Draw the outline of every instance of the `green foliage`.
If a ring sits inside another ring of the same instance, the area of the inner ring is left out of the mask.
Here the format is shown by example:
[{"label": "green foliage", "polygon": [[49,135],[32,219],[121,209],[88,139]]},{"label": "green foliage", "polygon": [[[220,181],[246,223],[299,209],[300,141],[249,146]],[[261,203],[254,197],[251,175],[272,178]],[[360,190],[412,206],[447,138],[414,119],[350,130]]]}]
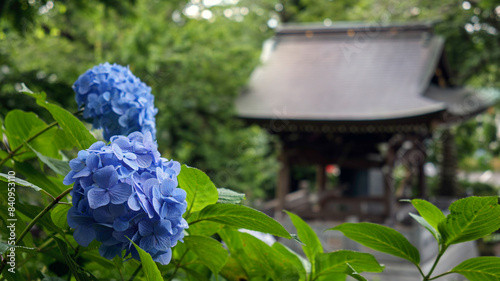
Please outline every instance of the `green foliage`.
[{"label": "green foliage", "polygon": [[188,214],[202,210],[206,206],[216,203],[218,199],[218,193],[216,188],[205,173],[195,168],[193,168],[183,165],[181,169],[181,172],[178,177],[179,184],[180,188],[184,189],[187,194],[187,201],[189,202],[187,215]]},{"label": "green foliage", "polygon": [[287,212],[297,230],[297,235],[298,233],[299,238],[304,244],[302,248],[306,256],[311,263],[313,271],[315,269],[316,255],[323,253],[323,248],[319,239],[310,226],[306,223],[299,217],[291,212]]},{"label": "green foliage", "polygon": [[67,221],[67,214],[69,210],[72,207],[69,205],[57,205],[51,212],[51,218],[54,224],[61,229],[65,230],[65,229],[69,228]]},{"label": "green foliage", "polygon": [[184,238],[187,248],[191,250],[197,255],[199,261],[200,261],[205,265],[216,275],[219,273],[222,268],[226,263],[228,258],[228,253],[223,247],[221,243],[211,238],[205,236],[191,235]]},{"label": "green foliage", "polygon": [[322,253],[315,256],[316,262],[315,266],[316,278],[325,275],[329,275],[333,273],[344,273],[352,276],[357,275],[361,272],[382,272],[383,268],[371,254],[362,253],[344,250],[341,250],[329,253]]},{"label": "green foliage", "polygon": [[150,281],[162,280],[163,279],[161,274],[156,264],[153,260],[150,254],[149,254],[142,249],[132,241],[131,241],[138,252],[141,260],[141,264],[143,268],[143,271],[145,276],[145,280]]},{"label": "green foliage", "polygon": [[500,217],[500,207],[498,204],[498,197],[469,197],[454,202],[449,208],[451,213],[439,225],[439,230],[443,238],[445,246],[458,243],[475,240],[483,237],[495,231],[500,228],[500,220],[497,218]]},{"label": "green foliage", "polygon": [[419,264],[420,260],[420,256],[418,250],[401,234],[395,230],[387,227],[371,223],[345,223],[331,229],[329,230],[338,230],[351,239],[369,248],[405,259],[415,264]]},{"label": "green foliage", "polygon": [[275,220],[263,213],[254,209],[242,205],[226,204],[214,204],[206,207],[202,210],[196,220],[192,221],[188,221],[188,223],[193,224],[203,221],[210,221],[219,223],[234,228],[243,228],[270,234],[291,239],[292,237],[284,227]]},{"label": "green foliage", "polygon": [[245,194],[236,192],[232,190],[224,188],[219,188],[217,189],[218,193],[218,198],[217,203],[226,204],[237,204],[246,199]]},{"label": "green foliage", "polygon": [[453,268],[450,272],[459,273],[463,275],[470,280],[475,280],[492,281],[500,279],[500,257],[477,257],[465,261]]}]

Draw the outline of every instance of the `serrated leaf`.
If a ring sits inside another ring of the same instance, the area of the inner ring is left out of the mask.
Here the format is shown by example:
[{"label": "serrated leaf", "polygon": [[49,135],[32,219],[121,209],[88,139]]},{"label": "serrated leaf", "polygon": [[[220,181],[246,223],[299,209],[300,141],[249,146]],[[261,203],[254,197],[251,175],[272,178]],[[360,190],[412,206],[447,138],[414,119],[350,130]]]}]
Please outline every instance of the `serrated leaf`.
[{"label": "serrated leaf", "polygon": [[299,275],[293,263],[287,258],[262,241],[246,233],[240,233],[240,235],[244,248],[245,253],[260,266],[263,271],[267,273],[266,275],[275,281],[295,280],[299,280]]},{"label": "serrated leaf", "polygon": [[198,260],[206,266],[207,266],[216,276],[225,264],[228,258],[228,252],[223,247],[221,243],[209,237],[195,235],[185,236],[184,241],[190,250],[191,250],[198,256]]},{"label": "serrated leaf", "polygon": [[199,169],[193,168],[183,165],[180,173],[177,178],[179,182],[179,186],[186,191],[187,195],[186,199],[188,204],[188,208],[187,209],[189,213],[193,213],[201,210],[205,207],[212,204],[216,203],[218,199],[218,194],[217,189],[207,175]]},{"label": "serrated leaf", "polygon": [[26,144],[37,156],[40,160],[48,166],[55,172],[60,175],[65,176],[71,171],[71,169],[68,161],[64,161],[52,158],[44,155],[33,148],[33,147],[26,143]]},{"label": "serrated leaf", "polygon": [[489,257],[478,257],[467,260],[461,263],[451,270],[451,272],[461,274],[471,281],[496,281],[500,280],[500,257]]},{"label": "serrated leaf", "polygon": [[42,190],[43,189],[29,182],[16,177],[17,176],[9,176],[8,174],[0,173],[0,179],[5,182],[9,182],[9,179],[11,179],[11,181],[15,182],[15,184],[31,188],[38,192]]},{"label": "serrated leaf", "polygon": [[382,272],[383,268],[371,254],[357,252],[346,250],[340,250],[335,252],[325,253],[320,253],[316,255],[316,265],[314,277],[318,276],[327,275],[334,273],[344,273],[349,274],[349,267],[353,268],[355,272]]},{"label": "serrated leaf", "polygon": [[69,226],[67,222],[67,214],[68,212],[71,207],[70,205],[60,204],[58,205],[52,209],[51,214],[51,218],[54,224],[58,227],[62,229],[66,229],[70,227]]},{"label": "serrated leaf", "polygon": [[410,213],[408,214],[413,218],[420,224],[426,228],[434,237],[439,244],[441,243],[441,236],[437,230],[432,226],[429,224],[430,223],[420,216]]},{"label": "serrated leaf", "polygon": [[132,240],[129,239],[134,246],[138,252],[140,257],[142,266],[143,266],[142,270],[143,270],[145,276],[145,280],[151,281],[162,280],[163,280],[162,276],[156,264],[153,260],[150,254],[146,252],[132,241]]},{"label": "serrated leaf", "polygon": [[218,193],[218,198],[217,203],[224,204],[237,204],[241,202],[243,200],[245,200],[245,194],[236,192],[232,190],[224,188],[219,188],[217,189]]},{"label": "serrated leaf", "polygon": [[410,261],[415,264],[419,264],[420,260],[420,256],[418,250],[400,233],[388,227],[371,223],[345,223],[331,229],[329,230],[336,230],[340,231],[349,238],[365,246],[375,250],[396,256]]},{"label": "serrated leaf", "polygon": [[297,230],[297,234],[299,238],[305,245],[301,246],[306,256],[311,263],[313,271],[315,267],[315,256],[319,253],[323,253],[323,248],[319,239],[315,233],[309,225],[298,216],[290,212],[286,211],[286,213],[290,216],[291,220]]},{"label": "serrated leaf", "polygon": [[202,221],[212,221],[231,227],[248,229],[283,237],[290,239],[291,236],[282,225],[272,218],[261,212],[245,206],[230,204],[214,204],[206,207],[201,211],[196,221],[190,222],[191,224]]},{"label": "serrated leaf", "polygon": [[53,237],[53,238],[58,246],[60,251],[64,258],[66,263],[68,266],[71,272],[77,281],[97,281],[98,279],[90,273],[76,263],[70,255],[68,251],[68,249],[65,242],[64,242],[60,239],[56,237]]},{"label": "serrated leaf", "polygon": [[499,229],[500,225],[500,205],[498,205],[498,197],[494,196],[490,197],[470,197],[458,200],[449,206],[450,213],[445,220],[440,223],[438,227],[443,239],[443,241],[447,246],[453,244],[479,239]]},{"label": "serrated leaf", "polygon": [[436,230],[438,229],[438,224],[446,218],[442,211],[434,205],[431,203],[425,200],[419,199],[414,199],[410,201],[412,204],[419,213],[422,218],[426,220],[429,224],[431,226]]}]

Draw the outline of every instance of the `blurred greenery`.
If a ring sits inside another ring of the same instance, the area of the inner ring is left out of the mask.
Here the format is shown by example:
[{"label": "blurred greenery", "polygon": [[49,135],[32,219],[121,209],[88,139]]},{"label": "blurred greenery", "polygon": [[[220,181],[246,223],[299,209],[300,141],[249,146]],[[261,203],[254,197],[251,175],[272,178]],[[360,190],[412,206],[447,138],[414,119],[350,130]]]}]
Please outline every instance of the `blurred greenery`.
[{"label": "blurred greenery", "polygon": [[[206,171],[218,187],[226,187],[246,192],[249,198],[272,196],[278,165],[276,159],[279,147],[275,139],[265,131],[255,126],[248,127],[235,117],[233,102],[248,80],[252,70],[258,65],[262,42],[273,35],[273,28],[283,22],[320,22],[328,25],[337,21],[367,21],[375,24],[406,21],[436,21],[436,32],[446,38],[447,57],[455,78],[454,83],[482,87],[499,86],[500,36],[500,9],[497,1],[468,1],[445,0],[437,2],[430,0],[338,0],[334,1],[314,0],[190,0],[161,1],[129,0],[50,1],[42,0],[7,0],[0,3],[0,116],[3,120],[7,111],[16,108],[35,111],[47,121],[51,115],[36,108],[34,102],[16,93],[22,82],[35,91],[47,91],[49,100],[58,103],[71,111],[76,109],[71,84],[88,68],[106,61],[129,65],[134,74],[152,87],[159,112],[157,116],[158,142],[163,155]],[[499,120],[496,109],[454,128],[461,168],[472,169],[487,169],[492,167],[491,163],[500,153],[497,126]],[[439,145],[430,143],[430,160],[439,162]]]}]

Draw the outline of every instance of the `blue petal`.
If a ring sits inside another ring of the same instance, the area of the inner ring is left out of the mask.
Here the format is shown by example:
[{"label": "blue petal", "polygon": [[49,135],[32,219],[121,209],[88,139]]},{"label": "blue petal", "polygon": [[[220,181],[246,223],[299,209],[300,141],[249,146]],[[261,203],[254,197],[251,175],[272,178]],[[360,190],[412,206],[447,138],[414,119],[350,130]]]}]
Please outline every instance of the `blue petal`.
[{"label": "blue petal", "polygon": [[159,262],[160,264],[165,265],[169,264],[169,261],[170,263],[172,257],[172,253],[171,249],[167,249],[164,254],[158,255],[153,258],[155,262]]},{"label": "blue petal", "polygon": [[137,160],[136,160],[139,167],[144,168],[145,168],[149,167],[152,163],[153,159],[150,155],[144,154],[138,154],[137,156]]},{"label": "blue petal", "polygon": [[169,178],[168,178],[164,180],[161,185],[161,192],[163,196],[168,196],[172,195],[173,192],[177,185],[177,182]]},{"label": "blue petal", "polygon": [[112,146],[111,146],[114,153],[116,157],[120,160],[124,159],[123,158],[123,152],[119,145],[118,145],[114,143],[113,142]]},{"label": "blue petal", "polygon": [[94,171],[99,168],[100,159],[98,155],[92,153],[87,157],[86,161],[86,165],[90,170]]},{"label": "blue petal", "polygon": [[128,199],[128,203],[127,201],[129,208],[130,208],[135,211],[137,211],[141,209],[140,203],[139,202],[136,196],[136,194],[132,194]]},{"label": "blue petal", "polygon": [[73,178],[78,178],[85,177],[89,176],[92,172],[88,167],[84,167],[84,168],[74,175]]},{"label": "blue petal", "polygon": [[85,162],[78,158],[76,158],[71,160],[70,159],[69,164],[70,168],[75,171],[79,171],[85,167]]},{"label": "blue petal", "polygon": [[124,221],[118,218],[119,219],[115,219],[113,223],[113,229],[117,231],[122,231],[120,232],[127,230],[129,226],[129,221]]},{"label": "blue petal", "polygon": [[107,188],[112,186],[116,184],[118,180],[118,175],[116,171],[113,166],[106,166],[106,167],[99,169],[94,173],[93,178],[94,182],[100,187],[103,188]]},{"label": "blue petal", "polygon": [[89,226],[82,225],[78,227],[77,227],[74,232],[74,238],[78,244],[84,247],[87,247],[96,237],[96,233],[93,227]]},{"label": "blue petal", "polygon": [[142,220],[144,221],[139,222],[138,227],[139,225],[139,234],[142,236],[148,236],[154,233],[154,227],[152,223],[148,221]]},{"label": "blue petal", "polygon": [[108,189],[110,199],[111,203],[116,204],[120,204],[126,202],[132,193],[132,189],[130,185],[124,183],[120,183],[118,184],[113,186]]},{"label": "blue petal", "polygon": [[154,248],[155,243],[154,238],[151,234],[150,236],[143,237],[140,241],[139,245],[143,250],[148,251]]},{"label": "blue petal", "polygon": [[72,177],[77,173],[74,171],[70,171],[65,177],[63,181],[63,184],[68,185],[70,185],[74,183],[75,181],[76,180]]},{"label": "blue petal", "polygon": [[95,209],[105,205],[109,204],[110,200],[110,197],[108,192],[104,189],[97,187],[90,189],[87,194],[90,208]]}]

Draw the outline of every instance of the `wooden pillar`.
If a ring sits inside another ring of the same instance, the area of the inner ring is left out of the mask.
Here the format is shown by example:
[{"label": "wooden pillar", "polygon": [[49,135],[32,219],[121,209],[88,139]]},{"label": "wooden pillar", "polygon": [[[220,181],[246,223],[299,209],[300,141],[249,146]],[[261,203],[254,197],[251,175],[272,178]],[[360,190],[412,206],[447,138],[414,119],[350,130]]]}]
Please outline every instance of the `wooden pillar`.
[{"label": "wooden pillar", "polygon": [[318,194],[319,196],[325,190],[326,182],[326,165],[322,164],[318,164],[316,167],[316,191]]},{"label": "wooden pillar", "polygon": [[283,151],[279,158],[280,164],[281,165],[278,177],[276,195],[277,203],[274,217],[277,219],[281,219],[283,216],[283,211],[285,207],[285,196],[289,193],[290,187],[290,163],[285,151]]},{"label": "wooden pillar", "polygon": [[417,168],[417,173],[418,189],[419,195],[418,193],[419,198],[426,199],[428,195],[427,192],[426,180],[425,171],[424,169],[425,161],[423,161],[424,163],[420,163]]},{"label": "wooden pillar", "polygon": [[457,179],[456,180],[457,168],[457,154],[455,141],[454,136],[450,130],[446,129],[441,136],[441,141],[442,149],[442,160],[440,164],[441,168],[439,189],[437,195],[451,197],[456,195]]},{"label": "wooden pillar", "polygon": [[394,184],[393,171],[395,164],[397,156],[397,152],[402,144],[402,138],[399,136],[394,136],[388,144],[389,145],[385,166],[383,167],[383,171],[385,183],[384,188],[385,200],[386,214],[387,218],[386,223],[392,226],[395,222],[395,209],[396,199],[394,193]]}]

